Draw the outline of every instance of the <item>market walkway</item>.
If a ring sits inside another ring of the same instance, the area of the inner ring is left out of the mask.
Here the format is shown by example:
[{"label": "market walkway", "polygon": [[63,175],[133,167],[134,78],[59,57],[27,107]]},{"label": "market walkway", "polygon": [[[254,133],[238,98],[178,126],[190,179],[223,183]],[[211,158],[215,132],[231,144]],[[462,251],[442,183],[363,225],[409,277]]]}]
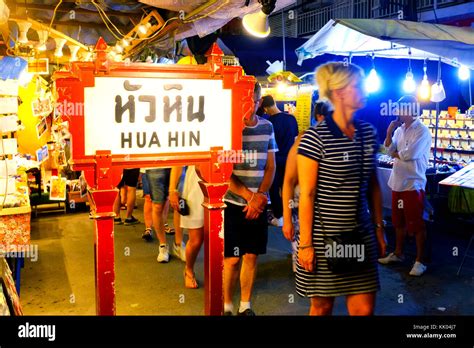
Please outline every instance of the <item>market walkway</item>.
[{"label": "market walkway", "polygon": [[[93,244],[93,223],[86,212],[64,215],[52,215],[44,214],[32,221],[32,243],[39,246],[39,257],[37,261],[26,260],[21,279],[21,301],[25,315],[95,315],[94,265]],[[204,292],[203,285],[203,249],[199,257],[196,269],[197,278],[201,286],[197,291],[183,288],[183,263],[173,257],[168,264],[157,264],[157,242],[147,243],[141,239],[143,224],[133,226],[115,226],[117,311],[118,315],[203,315]],[[437,232],[433,234],[433,258],[427,273],[421,279],[408,276],[412,260],[394,267],[380,267],[382,289],[378,296],[376,314],[381,315],[474,315],[474,262],[468,260],[460,277],[455,276],[461,257],[452,256],[453,247],[458,247],[461,256],[467,244],[467,235],[461,234],[455,236]],[[282,237],[281,229],[271,227],[268,253],[260,259],[253,303],[257,315],[306,315],[309,308],[309,301],[296,296],[289,252],[289,243]],[[335,314],[347,315],[343,298],[336,300]],[[143,221],[140,210],[134,215]],[[407,249],[413,253],[415,245],[411,244]],[[139,200],[138,204],[140,208],[144,201]],[[168,236],[170,244],[173,236]]]}]

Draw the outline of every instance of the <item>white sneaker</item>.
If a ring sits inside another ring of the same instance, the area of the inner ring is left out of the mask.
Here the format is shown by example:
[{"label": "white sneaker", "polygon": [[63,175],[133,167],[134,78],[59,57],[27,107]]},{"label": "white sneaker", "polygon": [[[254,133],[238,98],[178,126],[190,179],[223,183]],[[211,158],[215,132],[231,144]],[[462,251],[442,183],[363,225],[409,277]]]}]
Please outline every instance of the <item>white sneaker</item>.
[{"label": "white sneaker", "polygon": [[186,262],[186,256],[185,247],[186,247],[184,242],[182,242],[181,245],[175,245],[177,244],[173,243],[172,253],[181,260],[181,261]]},{"label": "white sneaker", "polygon": [[426,271],[427,267],[421,263],[417,261],[416,261],[413,267],[409,273],[409,275],[414,276],[420,276]]},{"label": "white sneaker", "polygon": [[161,244],[159,248],[159,253],[157,259],[157,261],[161,263],[165,263],[169,262],[169,249],[167,244]]},{"label": "white sneaker", "polygon": [[390,253],[389,255],[383,258],[379,258],[378,261],[378,262],[382,264],[386,264],[400,262],[404,261],[404,257],[399,257],[393,253]]},{"label": "white sneaker", "polygon": [[276,218],[276,217],[271,220],[270,224],[276,227],[282,227],[283,225],[283,217],[279,218]]}]

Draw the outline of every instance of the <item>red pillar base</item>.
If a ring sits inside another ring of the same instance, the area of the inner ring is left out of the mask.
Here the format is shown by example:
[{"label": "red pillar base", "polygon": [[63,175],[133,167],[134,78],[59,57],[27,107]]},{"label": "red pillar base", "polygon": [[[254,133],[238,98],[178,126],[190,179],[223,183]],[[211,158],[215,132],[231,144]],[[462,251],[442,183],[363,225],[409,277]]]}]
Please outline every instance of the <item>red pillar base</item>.
[{"label": "red pillar base", "polygon": [[94,247],[95,251],[96,297],[96,307],[97,315],[104,316],[112,316],[116,314],[115,301],[115,280],[114,257],[114,221],[113,204],[118,193],[118,190],[92,190],[91,194],[95,208],[95,238]]},{"label": "red pillar base", "polygon": [[205,224],[204,228],[205,234],[204,238],[205,262],[205,314],[208,315],[218,316],[222,315],[223,309],[223,275],[224,243],[224,211],[225,205],[222,199],[228,188],[228,183],[223,183],[217,184],[207,183],[201,181],[200,185],[205,197],[203,205],[205,209]]}]

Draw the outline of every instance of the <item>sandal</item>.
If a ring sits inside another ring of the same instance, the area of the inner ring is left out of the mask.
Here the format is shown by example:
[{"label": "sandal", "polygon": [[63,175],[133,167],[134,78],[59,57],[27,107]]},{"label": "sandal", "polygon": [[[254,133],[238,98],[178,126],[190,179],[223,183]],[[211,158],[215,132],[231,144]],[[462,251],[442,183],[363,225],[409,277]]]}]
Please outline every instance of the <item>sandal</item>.
[{"label": "sandal", "polygon": [[191,289],[196,289],[199,287],[195,277],[195,276],[194,272],[191,277],[185,270],[184,273],[184,275],[185,287]]},{"label": "sandal", "polygon": [[146,228],[143,234],[142,233],[142,238],[147,241],[148,241],[148,242],[153,240],[152,233],[152,229],[150,228]]},{"label": "sandal", "polygon": [[173,228],[169,227],[169,225],[168,224],[164,224],[164,230],[166,234],[175,234],[175,230]]}]

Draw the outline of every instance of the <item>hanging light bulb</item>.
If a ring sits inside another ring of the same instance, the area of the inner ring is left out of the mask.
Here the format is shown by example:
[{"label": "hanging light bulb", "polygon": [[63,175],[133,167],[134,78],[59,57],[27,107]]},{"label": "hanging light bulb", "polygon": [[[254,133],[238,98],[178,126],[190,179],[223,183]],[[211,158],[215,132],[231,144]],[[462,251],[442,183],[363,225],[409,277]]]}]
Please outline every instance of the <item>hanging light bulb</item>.
[{"label": "hanging light bulb", "polygon": [[46,48],[46,43],[48,39],[49,35],[49,32],[46,30],[38,30],[37,33],[39,38],[39,42],[37,48],[40,51],[46,51],[47,47]]},{"label": "hanging light bulb", "polygon": [[431,90],[427,76],[427,66],[426,61],[425,59],[423,68],[424,72],[423,79],[420,86],[418,93],[420,99],[422,99],[426,100],[430,98],[430,94]]},{"label": "hanging light bulb", "polygon": [[365,81],[365,88],[367,93],[372,93],[377,92],[380,88],[380,83],[381,85],[380,79],[376,71],[374,63],[374,54],[372,54],[372,68],[370,71],[368,76]]},{"label": "hanging light bulb", "polygon": [[410,48],[408,52],[409,56],[409,64],[407,73],[405,79],[403,83],[403,88],[404,92],[409,94],[414,92],[416,89],[416,83],[413,76],[411,65],[411,50]]},{"label": "hanging light bulb", "polygon": [[25,21],[18,21],[17,24],[19,28],[19,32],[18,41],[19,42],[24,44],[29,42],[28,41],[27,34],[32,25],[32,23]]},{"label": "hanging light bulb", "polygon": [[408,93],[412,93],[415,91],[416,87],[416,82],[415,82],[413,77],[413,73],[409,70],[406,75],[403,85],[403,88],[404,92]]},{"label": "hanging light bulb", "polygon": [[54,56],[59,58],[63,56],[63,52],[62,51],[64,46],[67,41],[66,39],[60,38],[55,38],[56,46],[55,53],[54,51]]},{"label": "hanging light bulb", "polygon": [[120,54],[121,53],[125,50],[124,49],[120,43],[117,43],[115,46],[115,51]]},{"label": "hanging light bulb", "polygon": [[125,48],[129,46],[130,46],[130,40],[126,38],[125,37],[122,41],[122,46]]},{"label": "hanging light bulb", "polygon": [[428,80],[427,79],[426,75],[424,76],[419,89],[419,97],[422,99],[429,99],[430,97],[430,85]]},{"label": "hanging light bulb", "polygon": [[76,45],[73,45],[69,46],[69,47],[71,55],[70,60],[71,61],[77,61],[77,54],[80,48],[80,47]]},{"label": "hanging light bulb", "polygon": [[283,82],[278,82],[277,85],[277,92],[281,94],[286,92],[287,87],[288,87],[286,82],[282,81]]},{"label": "hanging light bulb", "polygon": [[151,27],[151,25],[150,23],[146,23],[141,25],[138,27],[138,32],[139,36],[145,36],[148,32]]},{"label": "hanging light bulb", "polygon": [[462,65],[461,64],[458,70],[458,76],[460,80],[464,81],[469,79],[470,75],[470,70],[466,66]]},{"label": "hanging light bulb", "polygon": [[372,93],[377,92],[380,88],[380,79],[374,67],[370,71],[368,76],[365,82],[365,88],[368,93]]}]

